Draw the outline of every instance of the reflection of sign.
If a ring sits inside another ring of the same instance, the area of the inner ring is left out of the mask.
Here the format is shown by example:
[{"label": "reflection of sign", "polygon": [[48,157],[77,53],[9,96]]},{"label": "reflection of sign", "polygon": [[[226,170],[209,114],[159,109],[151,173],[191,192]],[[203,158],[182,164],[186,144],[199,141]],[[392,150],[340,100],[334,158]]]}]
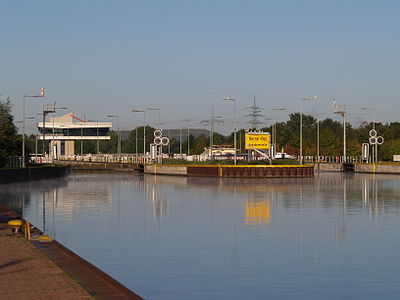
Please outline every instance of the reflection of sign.
[{"label": "reflection of sign", "polygon": [[245,223],[248,224],[254,224],[269,223],[271,222],[270,217],[270,205],[268,201],[264,201],[262,202],[247,202],[245,208]]},{"label": "reflection of sign", "polygon": [[269,149],[270,147],[270,135],[269,133],[259,132],[250,132],[245,134],[245,149]]}]

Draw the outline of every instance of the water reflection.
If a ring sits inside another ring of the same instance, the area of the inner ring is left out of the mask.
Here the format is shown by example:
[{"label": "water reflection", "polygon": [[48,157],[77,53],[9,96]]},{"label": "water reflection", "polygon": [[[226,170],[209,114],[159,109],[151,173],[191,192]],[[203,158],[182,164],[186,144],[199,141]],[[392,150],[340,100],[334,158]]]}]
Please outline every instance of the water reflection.
[{"label": "water reflection", "polygon": [[[0,192],[0,201],[23,215],[34,224],[106,271],[146,298],[155,299],[171,298],[184,299],[188,294],[193,299],[216,298],[263,298],[267,287],[271,298],[293,298],[296,290],[310,297],[325,296],[339,286],[338,291],[354,292],[353,287],[368,289],[368,279],[380,284],[384,278],[389,289],[395,289],[394,279],[386,267],[392,263],[394,249],[400,251],[400,247],[392,237],[398,235],[400,206],[400,176],[387,175],[337,174],[326,173],[310,178],[264,180],[258,179],[197,178],[120,174],[74,174],[68,178],[30,183],[26,185],[2,185]],[[343,294],[333,293],[331,298],[341,298]],[[400,266],[393,269],[400,273]],[[379,285],[370,286],[379,290]]]},{"label": "water reflection", "polygon": [[247,202],[246,200],[245,211],[245,223],[249,225],[254,225],[266,223],[270,223],[271,221],[270,210],[270,202],[268,201],[261,201],[263,200],[254,201],[248,200]]},{"label": "water reflection", "polygon": [[346,230],[347,216],[361,209],[368,212],[370,221],[376,222],[379,214],[385,213],[385,209],[391,211],[399,212],[400,205],[397,201],[400,189],[398,183],[398,177],[387,175],[358,175],[318,174],[315,178],[299,179],[278,179],[267,181],[260,179],[234,179],[152,176],[98,175],[79,174],[71,176],[67,179],[48,180],[25,184],[15,184],[3,185],[0,194],[0,201],[21,215],[25,215],[28,208],[28,217],[32,218],[32,207],[34,207],[33,221],[47,232],[50,225],[52,235],[56,235],[56,215],[62,215],[63,220],[68,219],[72,222],[80,211],[88,210],[88,214],[101,214],[113,205],[118,219],[121,215],[121,201],[125,205],[127,194],[139,196],[143,199],[146,211],[147,204],[151,207],[152,215],[157,222],[162,222],[162,218],[169,217],[169,209],[168,200],[171,196],[171,188],[175,191],[181,191],[186,194],[192,191],[201,195],[203,190],[207,191],[207,203],[217,202],[219,197],[231,197],[233,204],[237,204],[236,198],[240,198],[243,214],[243,220],[246,225],[267,224],[272,223],[274,211],[277,202],[289,212],[297,212],[302,219],[304,209],[317,207],[319,215],[325,210],[340,207],[340,221],[335,227],[335,239],[345,236]]}]

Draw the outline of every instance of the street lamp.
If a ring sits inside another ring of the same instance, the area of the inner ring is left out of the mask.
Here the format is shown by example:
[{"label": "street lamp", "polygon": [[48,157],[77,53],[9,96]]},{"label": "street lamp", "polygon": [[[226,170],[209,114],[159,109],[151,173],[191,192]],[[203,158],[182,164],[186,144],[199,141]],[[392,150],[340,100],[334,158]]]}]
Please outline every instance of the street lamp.
[{"label": "street lamp", "polygon": [[38,95],[24,95],[23,98],[23,121],[22,119],[23,125],[23,129],[22,146],[22,166],[24,169],[26,165],[25,162],[25,101],[26,103],[25,98],[43,98],[45,95],[45,88],[42,88],[39,93]]},{"label": "street lamp", "polygon": [[221,118],[221,116],[215,116],[214,113],[214,109],[212,105],[211,115],[209,119],[200,121],[200,124],[203,124],[210,125],[210,137],[209,135],[210,141],[210,154],[211,160],[213,157],[213,153],[212,148],[213,144],[214,126],[215,123],[220,123],[224,122]]},{"label": "street lamp", "polygon": [[[149,111],[158,111],[158,115],[159,121],[160,123],[160,108],[155,108],[149,107],[144,110]],[[144,140],[145,142],[145,137]]]},{"label": "street lamp", "polygon": [[[189,157],[190,153],[190,131],[189,126],[188,124],[187,131],[187,154]],[[182,143],[182,128],[181,126],[180,135],[180,144],[183,144]],[[192,121],[189,119],[182,119],[183,122],[187,122],[188,123]],[[182,148],[181,145],[180,145],[180,148]]]},{"label": "street lamp", "polygon": [[[53,145],[52,152],[54,151],[54,141],[55,137],[54,139],[55,134],[54,121],[54,114],[52,120],[53,125],[52,132]],[[53,112],[55,115],[56,109],[68,109],[65,107],[56,107],[56,105],[57,101],[54,101],[53,106]],[[53,155],[52,159],[54,159],[54,157],[58,154],[54,155],[54,152]]]},{"label": "street lamp", "polygon": [[337,100],[335,97],[333,100],[333,109],[335,114],[339,114],[342,115],[343,119],[343,162],[345,162],[346,158],[346,113],[345,106],[343,105],[339,105],[337,104]]},{"label": "street lamp", "polygon": [[[273,126],[274,132],[273,137],[273,141],[272,141],[274,145],[275,149],[277,149],[277,135],[276,122],[276,118],[274,115],[273,122],[274,120]],[[286,111],[286,108],[273,108],[272,111]]]},{"label": "street lamp", "polygon": [[236,141],[236,99],[231,97],[224,97],[223,100],[228,101],[233,101],[234,107],[234,165],[238,164],[237,163],[237,155],[236,150],[237,146]]},{"label": "street lamp", "polygon": [[[146,110],[141,110],[133,109],[132,112],[136,112],[139,113],[137,112],[143,113],[144,118],[143,129],[143,156],[145,156],[146,152],[145,148],[146,138],[145,139],[146,133],[145,129],[146,125]],[[137,137],[136,135],[136,139],[137,141]],[[137,146],[136,147],[137,149]]]},{"label": "street lamp", "polygon": [[117,118],[117,124],[118,130],[117,128],[118,133],[118,137],[117,152],[119,154],[121,154],[121,137],[119,123],[119,115],[107,115],[107,117],[112,118]]},{"label": "street lamp", "polygon": [[99,126],[98,122],[100,121],[96,120],[88,120],[88,122],[96,122],[97,134],[97,154],[99,154]]},{"label": "street lamp", "polygon": [[317,96],[313,96],[315,97],[307,98],[302,98],[301,101],[300,121],[300,164],[303,164],[303,147],[302,143],[303,135],[303,126],[302,122],[303,110],[303,101],[315,101],[317,100]]},{"label": "street lamp", "polygon": [[[158,108],[146,108],[143,110],[133,109],[131,110],[132,112],[143,113],[144,118],[143,129],[143,156],[146,156],[146,128],[145,130],[146,124],[146,111],[159,111],[161,110]],[[160,118],[160,112],[159,113],[159,120]]]}]

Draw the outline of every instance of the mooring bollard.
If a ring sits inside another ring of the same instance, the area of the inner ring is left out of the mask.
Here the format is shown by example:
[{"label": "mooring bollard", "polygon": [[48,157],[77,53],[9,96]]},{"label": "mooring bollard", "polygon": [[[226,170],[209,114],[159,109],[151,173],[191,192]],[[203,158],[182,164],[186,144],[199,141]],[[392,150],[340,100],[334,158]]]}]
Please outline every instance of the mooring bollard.
[{"label": "mooring bollard", "polygon": [[9,226],[11,226],[11,229],[13,233],[17,233],[21,231],[21,228],[23,224],[23,221],[18,219],[13,219],[15,220],[10,220],[8,223]]}]

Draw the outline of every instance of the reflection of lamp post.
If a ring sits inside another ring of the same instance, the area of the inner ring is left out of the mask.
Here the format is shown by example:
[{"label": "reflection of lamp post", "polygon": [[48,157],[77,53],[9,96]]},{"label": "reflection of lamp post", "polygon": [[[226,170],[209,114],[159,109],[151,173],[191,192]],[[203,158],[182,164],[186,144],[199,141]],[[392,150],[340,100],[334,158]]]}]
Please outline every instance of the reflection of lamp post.
[{"label": "reflection of lamp post", "polygon": [[302,98],[301,101],[300,121],[300,164],[304,163],[303,162],[303,147],[302,143],[303,137],[303,126],[302,122],[303,110],[303,101],[307,101],[312,100],[310,101],[315,101],[317,100],[317,96],[313,96],[315,97],[307,98]]},{"label": "reflection of lamp post", "polygon": [[236,148],[237,148],[236,141],[236,99],[235,99],[231,97],[224,97],[223,100],[229,101],[233,101],[234,107],[234,165],[238,164],[237,163],[237,159]]},{"label": "reflection of lamp post", "polygon": [[23,129],[22,146],[22,165],[23,169],[26,165],[25,162],[25,98],[43,98],[45,95],[45,90],[46,89],[42,88],[39,93],[38,95],[34,95],[32,96],[28,95],[24,95],[23,98],[23,121],[22,119],[23,125]]},{"label": "reflection of lamp post", "polygon": [[120,154],[121,154],[121,137],[119,125],[119,115],[107,115],[107,117],[112,118],[117,118],[117,124],[118,130],[117,128],[118,136],[117,153]]}]

